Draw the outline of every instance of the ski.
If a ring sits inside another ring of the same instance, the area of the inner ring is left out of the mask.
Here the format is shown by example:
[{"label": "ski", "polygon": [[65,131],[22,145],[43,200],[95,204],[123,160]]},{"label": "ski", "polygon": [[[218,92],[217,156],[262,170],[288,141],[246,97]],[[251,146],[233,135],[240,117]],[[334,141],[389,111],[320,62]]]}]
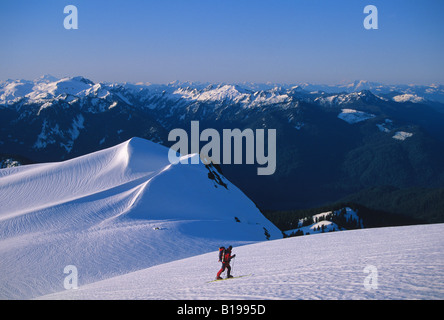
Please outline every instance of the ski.
[{"label": "ski", "polygon": [[207,282],[208,283],[216,282],[220,281],[224,281],[227,280],[240,278],[245,277],[251,276],[253,274],[250,274],[248,275],[234,276],[230,278],[217,279]]}]

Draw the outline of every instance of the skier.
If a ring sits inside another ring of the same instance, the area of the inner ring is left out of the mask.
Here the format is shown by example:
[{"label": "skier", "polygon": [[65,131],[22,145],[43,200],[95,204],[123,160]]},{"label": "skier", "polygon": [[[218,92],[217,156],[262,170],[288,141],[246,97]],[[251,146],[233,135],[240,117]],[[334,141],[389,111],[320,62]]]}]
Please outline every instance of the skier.
[{"label": "skier", "polygon": [[220,252],[219,258],[219,262],[222,262],[222,266],[218,273],[216,278],[217,280],[221,280],[222,278],[220,277],[221,273],[225,271],[226,268],[227,270],[227,278],[232,278],[231,274],[230,276],[231,268],[230,263],[231,259],[235,257],[237,255],[231,255],[232,246],[227,247],[229,248],[223,250],[223,252]]}]

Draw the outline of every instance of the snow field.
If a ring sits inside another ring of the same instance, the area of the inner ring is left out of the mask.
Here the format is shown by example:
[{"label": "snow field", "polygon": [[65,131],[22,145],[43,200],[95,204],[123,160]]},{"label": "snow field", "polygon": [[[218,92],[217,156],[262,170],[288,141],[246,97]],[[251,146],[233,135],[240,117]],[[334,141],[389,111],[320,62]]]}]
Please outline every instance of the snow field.
[{"label": "snow field", "polygon": [[[293,299],[410,299],[444,299],[444,252],[442,235],[444,224],[357,230],[321,234],[262,242],[233,248],[235,255],[233,270],[234,275],[252,275],[236,279],[207,283],[214,278],[220,266],[217,260],[217,249],[213,252],[164,264],[84,286],[80,285],[77,290],[67,290],[40,298],[47,299],[182,299],[188,300],[221,299]],[[371,284],[377,287],[366,289],[366,279],[370,275],[377,278]],[[376,268],[376,275],[364,272],[370,266]]]}]

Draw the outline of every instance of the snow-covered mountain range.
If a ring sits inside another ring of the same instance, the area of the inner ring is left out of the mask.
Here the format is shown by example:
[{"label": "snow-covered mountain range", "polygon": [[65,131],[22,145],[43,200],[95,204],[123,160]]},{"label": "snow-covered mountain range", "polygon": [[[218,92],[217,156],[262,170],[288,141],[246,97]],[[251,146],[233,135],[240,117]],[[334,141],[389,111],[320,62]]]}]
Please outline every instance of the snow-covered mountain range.
[{"label": "snow-covered mountain range", "polygon": [[[75,96],[79,97],[92,96],[103,99],[116,94],[116,89],[124,91],[128,94],[133,95],[142,92],[145,99],[150,99],[149,96],[170,94],[172,100],[183,98],[187,100],[206,101],[218,101],[229,100],[242,103],[246,105],[251,106],[267,103],[283,101],[296,92],[310,96],[314,99],[327,95],[331,101],[332,94],[343,94],[338,96],[344,98],[346,94],[370,91],[379,96],[390,95],[392,99],[398,102],[421,102],[425,100],[444,102],[444,86],[435,84],[428,85],[388,85],[360,80],[349,84],[339,85],[319,85],[306,83],[298,84],[263,84],[245,83],[231,84],[219,83],[215,84],[209,83],[182,82],[176,81],[168,84],[132,83],[95,83],[81,76],[58,79],[50,75],[45,75],[34,80],[8,80],[0,82],[0,104],[13,104],[24,97],[28,103],[35,102],[40,102],[59,97],[61,100],[65,96]],[[120,96],[121,100],[126,101],[125,96]]]},{"label": "snow-covered mountain range", "polygon": [[228,242],[234,246],[243,244],[282,238],[282,232],[266,219],[250,199],[234,185],[227,180],[211,165],[172,165],[168,160],[168,148],[136,137],[114,147],[63,162],[47,163],[0,169],[0,299],[31,298],[63,290],[63,282],[59,278],[66,266],[73,265],[79,269],[79,281],[85,284],[175,260],[213,251]]},{"label": "snow-covered mountain range", "polygon": [[173,143],[167,140],[170,130],[180,128],[190,131],[190,121],[199,120],[201,129],[269,128],[277,130],[277,162],[275,174],[271,177],[257,177],[255,166],[221,166],[225,176],[235,183],[259,206],[266,209],[292,209],[324,204],[369,187],[381,186],[408,187],[444,187],[444,167],[442,163],[444,138],[444,103],[444,89],[442,85],[419,86],[415,85],[388,85],[359,81],[348,85],[326,86],[308,84],[290,85],[260,84],[219,84],[180,82],[165,84],[95,83],[83,77],[57,79],[51,76],[44,76],[35,80],[8,80],[0,83],[0,158],[8,163],[30,163],[66,160],[116,145],[133,137],[140,137],[168,146]]},{"label": "snow-covered mountain range", "polygon": [[346,85],[331,86],[304,84],[292,86],[287,85],[231,84],[209,84],[174,82],[164,85],[117,83],[95,83],[83,77],[78,77],[58,79],[48,74],[35,80],[9,80],[0,82],[0,112],[4,113],[5,120],[19,125],[26,120],[28,125],[33,125],[39,119],[39,132],[31,146],[21,138],[19,133],[3,135],[0,145],[4,145],[9,140],[18,145],[22,145],[44,154],[46,149],[53,147],[60,149],[58,157],[67,158],[80,154],[74,150],[74,144],[82,131],[88,130],[84,117],[94,118],[93,115],[119,113],[111,118],[120,117],[120,128],[114,128],[110,122],[106,124],[112,127],[103,133],[97,144],[109,146],[110,139],[114,142],[127,136],[128,129],[123,122],[131,123],[135,121],[132,117],[144,116],[145,136],[153,141],[167,144],[166,132],[192,119],[221,121],[246,119],[259,113],[267,113],[278,110],[285,115],[287,122],[297,129],[301,129],[305,124],[300,115],[301,104],[311,104],[341,110],[337,117],[352,124],[377,116],[355,108],[368,109],[369,105],[379,105],[390,102],[399,103],[429,103],[440,109],[439,101],[444,102],[444,85],[421,86],[406,85],[390,86],[362,81]]}]

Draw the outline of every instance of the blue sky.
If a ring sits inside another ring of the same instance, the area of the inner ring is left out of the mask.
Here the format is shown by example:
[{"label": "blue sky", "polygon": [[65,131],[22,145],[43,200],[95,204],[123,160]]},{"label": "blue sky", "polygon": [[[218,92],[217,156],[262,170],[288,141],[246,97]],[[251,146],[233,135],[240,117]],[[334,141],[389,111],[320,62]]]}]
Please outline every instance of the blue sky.
[{"label": "blue sky", "polygon": [[[0,5],[0,34],[2,45],[0,52],[0,80],[20,78],[33,79],[44,74],[51,74],[58,77],[82,75],[94,81],[115,81],[164,83],[172,81],[230,82],[319,83],[329,84],[348,82],[359,79],[389,83],[414,83],[419,84],[444,83],[444,0],[388,0],[382,1],[340,0],[336,1],[324,0],[164,0],[160,1],[138,0],[39,0],[1,0]],[[379,30],[367,30],[363,27],[364,7],[373,3],[378,9]],[[65,30],[63,7],[71,4],[78,7],[79,30]]]}]

